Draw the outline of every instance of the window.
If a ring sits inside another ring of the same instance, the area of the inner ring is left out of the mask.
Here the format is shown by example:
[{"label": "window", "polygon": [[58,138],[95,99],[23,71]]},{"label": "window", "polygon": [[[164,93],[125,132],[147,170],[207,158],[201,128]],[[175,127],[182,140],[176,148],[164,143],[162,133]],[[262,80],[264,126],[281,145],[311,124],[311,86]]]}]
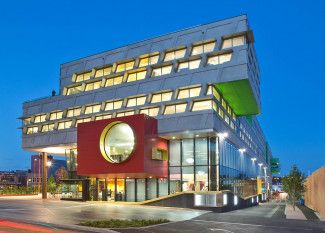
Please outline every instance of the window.
[{"label": "window", "polygon": [[98,120],[108,119],[112,118],[112,115],[110,114],[103,114],[105,115],[96,116],[95,118],[96,122]]},{"label": "window", "polygon": [[100,111],[101,105],[102,104],[98,104],[96,105],[86,106],[85,110],[85,114],[87,114],[96,113]]},{"label": "window", "polygon": [[182,58],[184,57],[186,52],[186,48],[183,49],[175,50],[174,51],[166,52],[165,56],[164,61],[170,61],[176,59]]},{"label": "window", "polygon": [[42,115],[35,116],[34,123],[38,123],[46,121],[46,114],[42,114]]},{"label": "window", "polygon": [[101,87],[101,80],[99,81],[94,82],[90,83],[87,83],[86,86],[85,91],[89,91],[93,90],[98,89]]},{"label": "window", "polygon": [[166,106],[165,109],[164,113],[165,115],[179,113],[185,112],[187,104],[185,103],[180,103],[182,104],[178,104],[170,105]]},{"label": "window", "polygon": [[82,91],[82,86],[80,83],[80,85],[72,87],[68,87],[67,90],[67,94],[65,95],[69,95],[76,94]]},{"label": "window", "polygon": [[116,117],[128,116],[133,115],[134,115],[134,111],[125,111],[127,112],[123,112],[117,113]]},{"label": "window", "polygon": [[152,96],[151,103],[156,103],[160,102],[169,101],[171,100],[172,94],[174,92],[164,92],[166,93],[162,93],[154,94]]},{"label": "window", "polygon": [[226,62],[229,62],[231,60],[232,54],[230,53],[226,54],[223,54],[209,57],[207,63],[209,65],[215,65],[222,64]]},{"label": "window", "polygon": [[182,99],[186,98],[195,97],[199,96],[200,94],[201,87],[197,87],[193,88],[185,89],[179,91],[177,99]]},{"label": "window", "polygon": [[224,118],[224,111],[220,108],[219,107],[218,113],[221,118]]},{"label": "window", "polygon": [[72,124],[72,121],[66,121],[62,122],[59,122],[58,126],[58,130],[64,129],[71,128]]},{"label": "window", "polygon": [[54,123],[51,124],[43,125],[41,131],[42,132],[47,132],[55,130],[54,129]]},{"label": "window", "polygon": [[96,78],[99,77],[105,76],[111,74],[112,70],[112,67],[108,67],[104,68],[96,70],[95,75]]},{"label": "window", "polygon": [[224,109],[227,109],[227,105],[224,99],[223,98],[221,102]]},{"label": "window", "polygon": [[31,117],[23,119],[23,124],[26,125],[31,124]]},{"label": "window", "polygon": [[56,111],[58,112],[54,112],[50,113],[50,120],[54,120],[61,119],[63,116],[63,111]]},{"label": "window", "polygon": [[238,36],[240,37],[229,38],[231,39],[226,39],[223,41],[222,48],[223,49],[239,46],[244,45],[245,43],[245,37],[243,36]]},{"label": "window", "polygon": [[117,65],[116,72],[121,72],[126,71],[132,69],[133,69],[134,63],[134,61],[129,61],[131,62],[122,63]]},{"label": "window", "polygon": [[121,100],[117,100],[119,101],[115,101],[107,102],[105,106],[105,111],[117,109],[120,109],[122,107],[123,101]]},{"label": "window", "polygon": [[90,122],[91,121],[91,117],[87,117],[89,118],[77,119],[76,123],[76,127],[79,123]]},{"label": "window", "polygon": [[198,111],[212,109],[216,109],[216,104],[212,101],[214,100],[205,100],[201,101],[195,101],[192,108],[192,111]]},{"label": "window", "polygon": [[146,73],[145,69],[144,71],[137,72],[128,74],[127,82],[131,82],[140,80],[145,79]]},{"label": "window", "polygon": [[121,84],[123,81],[123,76],[117,76],[119,77],[115,77],[106,79],[105,86],[105,87]]},{"label": "window", "polygon": [[79,116],[81,113],[81,107],[78,108],[70,109],[67,111],[67,117],[72,117]]},{"label": "window", "polygon": [[199,68],[200,62],[202,60],[198,59],[197,60],[193,60],[184,62],[180,62],[178,66],[178,70],[177,70],[178,72],[182,70],[187,69],[192,70],[190,69],[195,69]]},{"label": "window", "polygon": [[158,62],[159,56],[160,55],[152,55],[154,56],[144,57],[146,58],[141,58],[139,63],[139,67],[142,67],[155,64]]},{"label": "window", "polygon": [[76,78],[75,82],[79,82],[89,80],[91,77],[91,73],[93,72],[89,71],[91,72],[86,72],[81,74],[77,74],[76,77]]},{"label": "window", "polygon": [[131,107],[135,106],[144,105],[146,100],[146,96],[141,96],[143,97],[137,97],[128,99],[127,103],[127,107]]},{"label": "window", "polygon": [[162,75],[170,74],[172,70],[172,65],[167,65],[169,66],[158,67],[160,68],[154,68],[152,72],[151,77],[161,76]]},{"label": "window", "polygon": [[38,126],[33,126],[35,127],[28,127],[27,130],[27,134],[33,134],[38,132]]},{"label": "window", "polygon": [[210,42],[208,43],[202,44],[193,46],[192,52],[191,54],[192,56],[195,55],[211,52],[214,50],[215,46],[215,42]]},{"label": "window", "polygon": [[141,109],[140,111],[140,114],[145,114],[149,116],[154,117],[158,115],[159,111],[160,108],[158,107],[154,107],[152,108]]}]

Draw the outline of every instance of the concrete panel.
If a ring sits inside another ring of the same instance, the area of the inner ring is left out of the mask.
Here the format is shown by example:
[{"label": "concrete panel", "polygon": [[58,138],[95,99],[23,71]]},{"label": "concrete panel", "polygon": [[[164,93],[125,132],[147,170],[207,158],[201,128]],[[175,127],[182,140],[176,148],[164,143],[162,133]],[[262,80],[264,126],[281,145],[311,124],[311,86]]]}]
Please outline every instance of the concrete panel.
[{"label": "concrete panel", "polygon": [[117,52],[113,52],[105,56],[104,61],[105,64],[111,64],[117,61],[122,60],[126,58],[125,54],[126,54],[124,50],[120,49],[121,50]]},{"label": "concrete panel", "polygon": [[116,90],[116,97],[123,97],[137,95],[138,93],[138,84],[133,85],[123,86],[122,86]]},{"label": "concrete panel", "polygon": [[59,109],[61,107],[59,106],[57,101],[55,101],[53,102],[47,103],[43,105],[42,110],[43,112],[47,112]]},{"label": "concrete panel", "polygon": [[86,64],[85,65],[85,70],[90,70],[95,67],[103,66],[104,64],[104,60],[106,60],[102,57],[98,58],[92,59],[91,60],[87,60]]},{"label": "concrete panel", "polygon": [[76,97],[75,96],[73,97],[67,97],[58,101],[58,107],[59,105],[61,109],[64,109],[74,106],[75,104]]},{"label": "concrete panel", "polygon": [[173,38],[169,37],[171,38],[162,39],[158,41],[152,42],[151,45],[151,52],[155,52],[164,50],[170,48],[174,47],[173,40]]},{"label": "concrete panel", "polygon": [[199,41],[202,41],[204,33],[200,30],[196,30],[196,31],[191,32],[178,36],[175,46],[187,45],[187,44]]},{"label": "concrete panel", "polygon": [[139,86],[138,91],[140,93],[148,93],[155,92],[161,90],[161,86],[164,80],[160,78],[160,79],[155,80],[155,78],[150,78],[150,82],[141,83]]},{"label": "concrete panel", "polygon": [[130,58],[137,57],[143,54],[147,54],[150,53],[150,46],[151,48],[150,44],[145,44],[131,48],[127,51],[127,57]]},{"label": "concrete panel", "polygon": [[87,93],[89,94],[82,95],[77,97],[76,100],[76,105],[84,105],[90,103],[92,103],[95,95],[95,93]]},{"label": "concrete panel", "polygon": [[94,102],[99,102],[106,101],[112,99],[114,99],[116,96],[116,90],[115,88],[113,89],[106,89],[106,90],[101,92],[95,93]]}]

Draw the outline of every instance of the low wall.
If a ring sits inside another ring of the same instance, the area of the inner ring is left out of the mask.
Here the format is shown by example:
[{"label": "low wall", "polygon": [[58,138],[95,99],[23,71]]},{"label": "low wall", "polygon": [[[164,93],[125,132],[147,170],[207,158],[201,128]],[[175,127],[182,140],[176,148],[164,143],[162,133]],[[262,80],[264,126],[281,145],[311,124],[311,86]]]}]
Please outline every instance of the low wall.
[{"label": "low wall", "polygon": [[305,205],[311,209],[320,213],[321,217],[325,219],[325,166],[316,171],[306,179],[305,185],[307,190],[306,191],[304,195],[305,199]]}]

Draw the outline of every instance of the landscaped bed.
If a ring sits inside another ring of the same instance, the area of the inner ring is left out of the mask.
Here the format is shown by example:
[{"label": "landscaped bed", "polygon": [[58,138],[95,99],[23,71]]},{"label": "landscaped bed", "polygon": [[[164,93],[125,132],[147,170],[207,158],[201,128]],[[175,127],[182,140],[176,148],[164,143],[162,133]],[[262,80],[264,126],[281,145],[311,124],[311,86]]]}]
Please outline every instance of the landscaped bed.
[{"label": "landscaped bed", "polygon": [[81,223],[78,225],[91,227],[106,228],[118,228],[137,227],[141,227],[158,224],[170,222],[166,219],[151,219],[147,220],[141,219],[140,220],[136,219],[129,220],[111,219],[107,219],[109,220],[86,221]]}]

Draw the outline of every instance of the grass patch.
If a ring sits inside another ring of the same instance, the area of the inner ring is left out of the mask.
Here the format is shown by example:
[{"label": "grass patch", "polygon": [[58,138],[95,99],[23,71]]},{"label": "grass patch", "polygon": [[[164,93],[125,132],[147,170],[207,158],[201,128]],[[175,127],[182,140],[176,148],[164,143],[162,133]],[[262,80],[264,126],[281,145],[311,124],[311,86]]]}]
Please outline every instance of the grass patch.
[{"label": "grass patch", "polygon": [[116,228],[135,227],[141,227],[158,224],[170,222],[169,220],[165,219],[151,219],[147,220],[141,219],[124,220],[116,219],[110,219],[106,220],[86,221],[81,223],[78,225],[84,226],[102,228]]}]

